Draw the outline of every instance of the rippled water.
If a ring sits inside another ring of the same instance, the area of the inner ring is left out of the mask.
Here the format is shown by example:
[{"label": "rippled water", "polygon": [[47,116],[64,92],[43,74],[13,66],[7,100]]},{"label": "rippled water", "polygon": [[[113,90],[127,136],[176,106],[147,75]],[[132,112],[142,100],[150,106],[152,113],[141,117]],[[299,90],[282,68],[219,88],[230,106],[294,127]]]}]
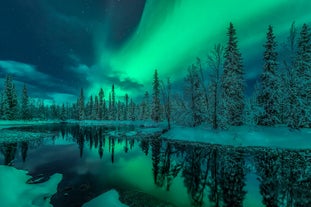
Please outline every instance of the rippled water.
[{"label": "rippled water", "polygon": [[[51,202],[54,206],[79,206],[97,196],[111,189],[116,189],[120,194],[120,200],[130,206],[176,206],[180,207],[193,206],[311,206],[311,150],[291,150],[260,148],[246,148],[184,142],[160,139],[156,136],[150,135],[143,137],[126,137],[125,132],[135,130],[135,127],[110,127],[66,125],[49,125],[45,126],[27,127],[9,129],[14,131],[41,132],[55,135],[52,137],[14,143],[4,143],[0,145],[0,164],[13,166],[19,169],[28,170],[30,175],[34,176],[33,180],[44,181],[48,179],[51,174],[58,173],[63,174],[63,178],[58,187],[57,193],[52,197]],[[112,135],[112,131],[124,132],[119,138]]]}]

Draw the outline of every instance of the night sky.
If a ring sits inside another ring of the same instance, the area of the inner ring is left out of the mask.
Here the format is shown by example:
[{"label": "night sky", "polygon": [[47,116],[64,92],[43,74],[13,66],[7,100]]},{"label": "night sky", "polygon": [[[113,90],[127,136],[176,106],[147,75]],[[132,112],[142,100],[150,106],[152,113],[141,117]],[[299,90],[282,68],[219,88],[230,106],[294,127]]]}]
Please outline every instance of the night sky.
[{"label": "night sky", "polygon": [[310,24],[311,20],[311,0],[305,0],[234,0],[220,0],[216,1],[204,0],[77,0],[1,0],[0,13],[0,79],[1,83],[7,73],[13,74],[18,90],[24,82],[28,86],[30,96],[53,100],[59,103],[74,100],[79,93],[80,88],[84,88],[87,95],[98,93],[100,86],[107,92],[113,82],[116,86],[117,95],[122,96],[127,92],[134,97],[143,94],[145,90],[150,90],[152,75],[155,69],[159,70],[160,78],[170,77],[173,81],[180,82],[185,74],[187,66],[195,61],[196,57],[200,57],[204,64],[208,53],[216,43],[226,43],[226,32],[229,22],[233,22],[236,28],[248,82],[252,83],[260,72],[262,67],[263,46],[268,25],[272,25],[279,41],[279,49],[282,54],[282,45],[286,40],[291,23],[295,21],[299,30],[303,22]]}]

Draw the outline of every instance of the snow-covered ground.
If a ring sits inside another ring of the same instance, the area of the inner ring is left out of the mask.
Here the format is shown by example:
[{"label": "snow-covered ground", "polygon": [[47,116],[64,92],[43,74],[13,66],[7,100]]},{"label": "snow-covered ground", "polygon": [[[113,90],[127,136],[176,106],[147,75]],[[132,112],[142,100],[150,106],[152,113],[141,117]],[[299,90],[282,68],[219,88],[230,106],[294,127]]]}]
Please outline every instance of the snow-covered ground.
[{"label": "snow-covered ground", "polygon": [[15,121],[4,120],[0,120],[0,130],[6,128],[22,126],[34,125],[51,124],[55,123],[59,123],[59,121],[50,120],[46,121],[23,121],[19,120]]},{"label": "snow-covered ground", "polygon": [[241,127],[231,128],[226,131],[215,131],[208,128],[200,127],[192,128],[186,127],[174,126],[171,130],[161,136],[162,138],[195,142],[202,142],[206,143],[227,145],[240,146],[257,146],[278,148],[303,149],[311,149],[311,129],[304,129],[292,131],[285,127],[259,127],[253,128]]},{"label": "snow-covered ground", "polygon": [[[238,146],[253,146],[274,147],[297,149],[311,149],[311,129],[290,130],[286,127],[255,127],[249,128],[245,126],[241,127],[230,128],[229,130],[223,131],[216,131],[204,126],[194,128],[178,126],[174,125],[171,130],[161,135],[161,138],[194,142],[201,142],[213,144],[218,144]],[[154,134],[160,134],[166,127],[166,122],[157,123],[150,121],[100,121],[88,120],[84,121],[68,120],[67,123],[74,124],[78,124],[82,126],[136,126],[135,130],[126,132],[122,131],[111,131],[110,136],[143,137]],[[59,123],[59,121],[0,121],[0,142],[6,138],[6,142],[11,137],[30,137],[34,138],[39,134],[28,134],[21,132],[15,135],[5,130],[5,128],[32,125],[37,125]]]},{"label": "snow-covered ground", "polygon": [[33,207],[37,206],[48,207],[53,207],[50,203],[50,199],[57,191],[57,187],[62,178],[62,174],[55,174],[50,177],[48,181],[42,183],[34,184],[27,184],[27,182],[32,176],[27,175],[27,171],[22,170],[18,170],[13,167],[0,165],[0,189],[1,207],[25,206]]}]

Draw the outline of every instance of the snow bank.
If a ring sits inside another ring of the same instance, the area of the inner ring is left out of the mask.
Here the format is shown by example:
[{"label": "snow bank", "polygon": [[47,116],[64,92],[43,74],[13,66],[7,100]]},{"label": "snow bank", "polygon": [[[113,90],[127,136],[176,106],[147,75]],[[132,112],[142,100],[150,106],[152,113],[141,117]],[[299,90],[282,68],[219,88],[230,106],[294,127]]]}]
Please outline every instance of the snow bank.
[{"label": "snow bank", "polygon": [[0,120],[0,129],[8,128],[13,127],[22,126],[35,125],[50,124],[59,123],[59,121],[52,121],[54,120],[48,121],[19,121],[21,120],[17,121],[5,120]]},{"label": "snow bank", "polygon": [[15,206],[26,207],[38,207],[36,206],[44,207],[51,207],[50,200],[51,196],[57,192],[57,186],[62,178],[62,174],[56,174],[52,175],[48,181],[43,183],[37,184],[29,184],[25,183],[32,177],[28,175],[27,176],[27,172],[22,170],[18,170],[12,167],[6,166],[0,166],[0,195],[1,207],[11,207]]},{"label": "snow bank", "polygon": [[128,207],[128,206],[124,204],[119,201],[119,195],[117,191],[115,190],[111,190],[107,192],[102,194],[99,196],[84,204],[83,207]]},{"label": "snow bank", "polygon": [[227,131],[217,131],[206,128],[200,127],[194,128],[180,127],[176,126],[166,133],[161,136],[162,138],[187,141],[194,142],[204,142],[206,143],[217,144],[239,146],[245,146],[243,147],[251,146],[274,147],[282,148],[297,149],[311,149],[311,129],[303,129],[299,131],[291,131],[285,127],[260,127],[252,129],[245,127],[239,127],[233,128]]}]

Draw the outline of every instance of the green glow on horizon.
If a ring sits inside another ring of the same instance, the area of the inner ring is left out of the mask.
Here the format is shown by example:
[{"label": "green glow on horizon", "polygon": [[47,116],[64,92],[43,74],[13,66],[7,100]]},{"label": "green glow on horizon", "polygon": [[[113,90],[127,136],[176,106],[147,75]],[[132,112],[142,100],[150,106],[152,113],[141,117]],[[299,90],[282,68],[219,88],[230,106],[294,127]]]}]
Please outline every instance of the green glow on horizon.
[{"label": "green glow on horizon", "polygon": [[311,1],[305,0],[298,0],[294,1],[288,0],[256,0],[252,1],[244,0],[238,0],[234,1],[226,0],[211,1],[203,0],[189,0],[171,1],[161,0],[157,1],[149,0],[146,4],[142,19],[135,33],[119,51],[108,51],[104,48],[98,48],[98,64],[104,68],[108,65],[114,71],[123,71],[121,78],[129,77],[149,87],[151,84],[152,76],[154,69],[158,69],[160,78],[170,77],[175,80],[183,77],[187,66],[195,61],[195,57],[201,57],[204,62],[208,53],[216,43],[226,43],[226,33],[229,22],[233,22],[236,28],[242,54],[244,59],[258,50],[262,50],[266,31],[269,24],[274,26],[277,35],[283,35],[287,33],[292,21],[296,21],[298,29],[303,22],[310,23],[311,17]]}]

